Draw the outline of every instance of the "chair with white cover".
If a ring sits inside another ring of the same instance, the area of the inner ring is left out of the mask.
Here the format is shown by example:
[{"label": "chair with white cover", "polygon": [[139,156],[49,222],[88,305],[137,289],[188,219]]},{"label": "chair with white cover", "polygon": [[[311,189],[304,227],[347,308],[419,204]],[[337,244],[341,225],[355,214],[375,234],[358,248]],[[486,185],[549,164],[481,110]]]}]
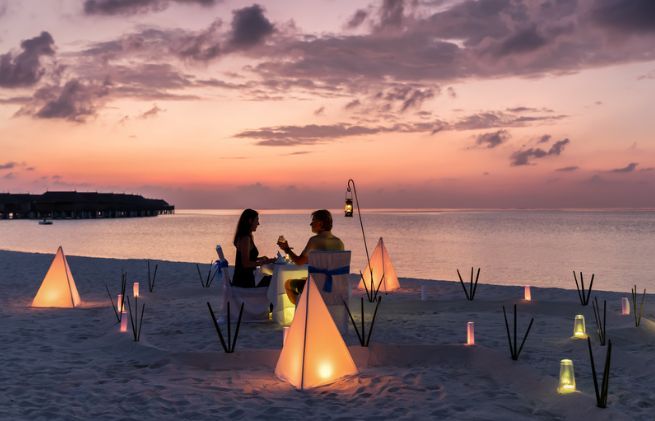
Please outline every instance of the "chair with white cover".
[{"label": "chair with white cover", "polygon": [[314,280],[332,316],[337,327],[342,334],[347,333],[348,325],[348,316],[343,302],[349,303],[351,296],[351,289],[349,281],[351,251],[311,251],[308,256],[308,273]]},{"label": "chair with white cover", "polygon": [[227,307],[227,302],[230,301],[230,317],[235,321],[238,317],[242,302],[244,306],[242,318],[243,322],[254,321],[269,321],[270,302],[266,295],[268,288],[246,288],[236,287],[232,285],[232,280],[229,268],[221,247],[217,245],[216,250],[219,257],[219,266],[222,272],[223,277],[222,290],[221,314],[225,314]]}]

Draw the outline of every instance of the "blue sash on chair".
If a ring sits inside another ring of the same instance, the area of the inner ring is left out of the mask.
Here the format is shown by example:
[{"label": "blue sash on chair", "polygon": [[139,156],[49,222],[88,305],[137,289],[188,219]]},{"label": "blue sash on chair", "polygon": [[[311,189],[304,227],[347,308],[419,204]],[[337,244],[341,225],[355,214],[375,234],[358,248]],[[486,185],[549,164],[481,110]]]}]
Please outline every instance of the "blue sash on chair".
[{"label": "blue sash on chair", "polygon": [[308,268],[308,274],[322,274],[326,275],[326,280],[322,291],[328,292],[332,292],[333,280],[333,275],[340,275],[349,274],[350,270],[350,266],[346,266],[332,269],[326,269],[314,267],[310,265]]},{"label": "blue sash on chair", "polygon": [[216,269],[216,275],[217,281],[221,281],[223,276],[222,269],[224,268],[228,268],[229,264],[227,260],[225,259],[218,259],[213,263],[214,269],[215,271]]}]

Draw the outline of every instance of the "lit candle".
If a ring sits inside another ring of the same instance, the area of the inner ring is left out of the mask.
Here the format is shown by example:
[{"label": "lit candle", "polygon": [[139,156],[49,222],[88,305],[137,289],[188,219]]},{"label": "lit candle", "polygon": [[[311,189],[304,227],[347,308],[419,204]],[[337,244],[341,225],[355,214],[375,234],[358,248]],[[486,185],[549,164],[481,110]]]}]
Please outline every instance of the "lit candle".
[{"label": "lit candle", "polygon": [[283,328],[283,347],[286,342],[288,332],[289,328],[290,327],[286,326],[284,327]]},{"label": "lit candle", "polygon": [[575,377],[574,373],[574,369],[572,360],[568,359],[562,359],[560,363],[560,367],[559,384],[557,390],[560,394],[572,393],[576,391]]},{"label": "lit candle", "polygon": [[467,322],[467,345],[474,345],[475,343],[474,323],[475,322]]},{"label": "lit candle", "polygon": [[134,298],[138,298],[139,296],[139,282],[134,282],[133,285],[133,294]]},{"label": "lit candle", "polygon": [[630,315],[630,305],[629,301],[627,297],[622,297],[621,304],[621,315]]},{"label": "lit candle", "polygon": [[117,299],[117,311],[120,313],[122,313],[124,309],[123,308],[123,296],[122,294],[118,294]]},{"label": "lit candle", "polygon": [[587,337],[585,326],[585,320],[583,315],[576,315],[574,321],[574,329],[573,336],[576,338],[582,339],[586,339]]},{"label": "lit candle", "polygon": [[120,332],[127,332],[127,328],[128,324],[127,322],[128,317],[126,312],[125,311],[122,315],[120,325]]},{"label": "lit candle", "polygon": [[531,287],[529,286],[524,286],[524,300],[529,301],[531,301]]}]

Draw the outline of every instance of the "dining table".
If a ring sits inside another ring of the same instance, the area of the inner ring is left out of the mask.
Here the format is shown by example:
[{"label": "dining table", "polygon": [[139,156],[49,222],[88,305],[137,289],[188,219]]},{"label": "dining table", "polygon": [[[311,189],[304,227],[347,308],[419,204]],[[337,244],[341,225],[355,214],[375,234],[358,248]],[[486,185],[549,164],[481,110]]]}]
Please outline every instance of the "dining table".
[{"label": "dining table", "polygon": [[289,299],[286,293],[285,286],[286,281],[292,279],[306,279],[308,275],[308,265],[298,265],[291,263],[275,263],[264,265],[260,268],[263,274],[272,276],[270,284],[267,291],[267,296],[269,300],[273,305],[272,319],[277,323],[284,326],[290,325],[293,320],[295,312],[295,305]]}]

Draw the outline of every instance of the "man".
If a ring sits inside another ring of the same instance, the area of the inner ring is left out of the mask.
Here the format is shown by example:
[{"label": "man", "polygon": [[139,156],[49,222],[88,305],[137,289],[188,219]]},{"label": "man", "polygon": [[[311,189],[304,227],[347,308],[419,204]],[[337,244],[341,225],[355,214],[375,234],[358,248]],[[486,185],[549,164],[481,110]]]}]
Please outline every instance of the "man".
[{"label": "man", "polygon": [[[309,253],[314,250],[331,251],[344,251],[344,245],[342,241],[331,233],[333,223],[331,214],[328,210],[322,209],[312,213],[312,219],[310,224],[312,232],[316,234],[309,239],[305,247],[300,255],[296,255],[292,250],[287,241],[278,241],[278,245],[289,257],[296,265],[302,265],[307,263]],[[291,302],[295,304],[304,287],[307,279],[294,279],[285,281],[285,289]]]}]

